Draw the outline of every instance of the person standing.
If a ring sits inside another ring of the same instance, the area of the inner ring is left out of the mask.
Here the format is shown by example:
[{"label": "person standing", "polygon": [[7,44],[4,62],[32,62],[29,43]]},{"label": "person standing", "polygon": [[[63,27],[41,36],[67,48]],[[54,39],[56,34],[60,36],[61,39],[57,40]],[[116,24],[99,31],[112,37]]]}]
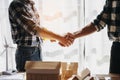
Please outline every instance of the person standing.
[{"label": "person standing", "polygon": [[17,48],[15,56],[16,66],[16,67],[19,72],[24,72],[25,70],[25,62],[28,61],[40,61],[42,60],[41,53],[41,46],[43,38],[47,38],[51,40],[55,40],[59,41],[60,45],[65,47],[71,45],[73,43],[74,39],[72,37],[70,38],[66,38],[66,36],[62,36],[55,33],[44,28],[45,27],[40,26],[40,17],[35,7],[34,8],[34,4],[35,4],[33,0],[13,0],[10,5],[8,9],[9,13],[9,19],[11,27],[12,38],[14,43],[17,44]]},{"label": "person standing", "polygon": [[85,36],[86,36],[93,33],[97,31],[98,32],[105,28],[107,25],[108,35],[109,39],[113,41],[113,43],[111,49],[110,64],[109,73],[112,74],[120,74],[120,0],[106,0],[106,2],[103,9],[99,15],[98,15],[96,19],[89,24],[84,27],[84,28],[73,33],[75,39],[78,38]]}]

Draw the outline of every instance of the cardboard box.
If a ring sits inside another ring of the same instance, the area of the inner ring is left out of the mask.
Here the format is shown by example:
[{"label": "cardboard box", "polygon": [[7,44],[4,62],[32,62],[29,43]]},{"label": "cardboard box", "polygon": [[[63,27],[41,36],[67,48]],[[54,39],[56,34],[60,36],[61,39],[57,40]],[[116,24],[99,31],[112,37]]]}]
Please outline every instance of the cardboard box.
[{"label": "cardboard box", "polygon": [[26,72],[26,80],[61,80],[60,75],[60,67],[61,65],[60,64],[62,63],[58,62],[48,62],[34,61],[27,61],[25,66]]}]

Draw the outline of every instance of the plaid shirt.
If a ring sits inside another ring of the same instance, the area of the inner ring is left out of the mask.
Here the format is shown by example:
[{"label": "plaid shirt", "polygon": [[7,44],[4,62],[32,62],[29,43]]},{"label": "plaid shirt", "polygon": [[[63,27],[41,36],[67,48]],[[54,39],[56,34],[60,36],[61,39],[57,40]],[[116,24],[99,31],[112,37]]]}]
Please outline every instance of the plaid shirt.
[{"label": "plaid shirt", "polygon": [[37,46],[39,43],[41,39],[39,39],[36,35],[36,31],[34,29],[35,26],[40,26],[39,17],[39,16],[35,8],[34,7],[34,2],[29,0],[13,0],[9,7],[9,18],[11,26],[11,31],[14,44],[15,43],[19,46]]},{"label": "plaid shirt", "polygon": [[103,9],[103,10],[97,17],[94,21],[93,24],[94,22],[95,26],[99,32],[101,30],[107,25],[108,32],[108,36],[110,40],[116,41],[120,41],[120,0],[106,0],[106,3]]}]

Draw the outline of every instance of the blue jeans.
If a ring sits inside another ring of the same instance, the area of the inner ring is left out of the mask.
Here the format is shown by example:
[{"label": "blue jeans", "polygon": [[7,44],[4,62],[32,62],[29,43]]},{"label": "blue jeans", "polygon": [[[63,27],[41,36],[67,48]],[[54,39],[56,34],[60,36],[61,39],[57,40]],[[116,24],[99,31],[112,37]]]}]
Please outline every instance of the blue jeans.
[{"label": "blue jeans", "polygon": [[37,47],[18,47],[16,51],[15,58],[16,63],[16,67],[19,72],[25,72],[25,65],[26,61],[41,61],[42,60],[41,55],[41,48]]}]

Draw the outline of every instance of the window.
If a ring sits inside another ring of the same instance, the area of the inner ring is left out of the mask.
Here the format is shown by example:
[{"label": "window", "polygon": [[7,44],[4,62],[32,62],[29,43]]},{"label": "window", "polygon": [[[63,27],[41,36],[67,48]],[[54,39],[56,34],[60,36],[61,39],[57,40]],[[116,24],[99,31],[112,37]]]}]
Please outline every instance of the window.
[{"label": "window", "polygon": [[[85,55],[86,67],[88,67],[94,75],[96,73],[102,74],[103,73],[108,73],[109,71],[109,60],[111,43],[108,39],[107,32],[107,28],[105,28],[105,29],[101,31],[88,36],[85,39]],[[85,0],[85,24],[89,23],[91,21],[97,17],[97,16],[102,10],[105,3],[105,0]]]},{"label": "window", "polygon": [[[41,20],[41,26],[43,26],[52,31],[59,34],[64,35],[68,32],[73,32],[77,30],[78,30],[79,26],[78,25],[78,1],[76,0],[49,0],[51,1],[47,0],[43,0],[38,4],[42,4],[40,6],[39,12],[40,10]],[[59,61],[74,62],[79,62],[79,55],[80,49],[78,43],[79,45],[79,41],[77,39],[75,42],[72,46],[68,47],[62,47],[56,42],[51,43],[50,41],[46,40],[45,40],[42,46],[43,48],[43,60],[55,61]]]}]

